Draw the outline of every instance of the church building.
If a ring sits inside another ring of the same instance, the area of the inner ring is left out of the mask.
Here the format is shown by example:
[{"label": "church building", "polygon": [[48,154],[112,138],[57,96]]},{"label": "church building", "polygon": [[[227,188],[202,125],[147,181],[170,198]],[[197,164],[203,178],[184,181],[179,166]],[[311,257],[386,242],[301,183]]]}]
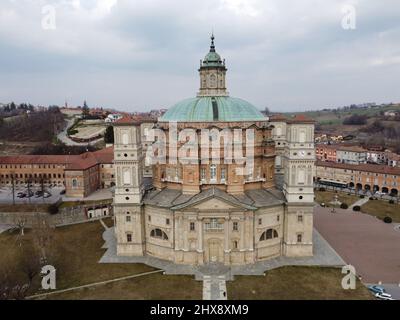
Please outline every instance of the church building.
[{"label": "church building", "polygon": [[[153,158],[165,159],[152,164],[152,178],[143,176],[146,153],[142,146],[141,124],[126,116],[114,124],[115,144],[114,148],[115,188],[114,200],[115,230],[117,242],[117,254],[121,256],[152,256],[179,264],[201,265],[211,263],[219,263],[227,265],[241,265],[282,256],[299,257],[313,256],[313,211],[314,203],[313,182],[315,157],[314,146],[314,122],[304,117],[276,118],[272,122],[249,102],[229,95],[226,82],[227,68],[225,62],[216,51],[212,36],[210,50],[200,64],[200,88],[196,97],[184,100],[171,107],[152,128],[165,137],[165,141],[155,138],[153,144]],[[173,143],[178,149],[189,146],[177,155],[171,153]],[[159,145],[167,146],[168,151],[160,158]],[[192,132],[192,137],[184,138],[187,132]],[[243,156],[239,159],[235,156],[237,151]],[[175,142],[174,135],[179,137]]]}]

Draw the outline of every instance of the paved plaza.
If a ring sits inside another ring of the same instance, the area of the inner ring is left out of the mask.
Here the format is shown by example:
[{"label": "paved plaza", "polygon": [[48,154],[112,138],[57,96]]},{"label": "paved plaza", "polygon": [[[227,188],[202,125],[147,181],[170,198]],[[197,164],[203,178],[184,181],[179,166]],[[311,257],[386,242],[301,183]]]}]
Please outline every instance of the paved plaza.
[{"label": "paved plaza", "polygon": [[331,213],[331,209],[316,207],[314,217],[314,226],[319,232],[348,264],[355,266],[357,273],[361,276],[364,283],[384,283],[399,284],[400,280],[400,231],[396,228],[397,224],[386,224],[382,221],[372,216],[361,213],[356,213],[350,210],[345,210],[337,209],[335,213]]},{"label": "paved plaza", "polygon": [[321,236],[315,229],[313,236],[314,244],[314,256],[298,258],[280,257],[243,266],[233,266],[229,267],[223,265],[215,264],[200,266],[185,265],[179,264],[149,256],[141,257],[127,257],[117,256],[116,251],[116,242],[114,228],[107,228],[102,235],[105,242],[103,248],[107,249],[99,263],[143,263],[164,270],[166,274],[177,275],[195,275],[197,280],[203,280],[205,276],[224,276],[226,280],[233,280],[234,275],[263,275],[266,271],[285,266],[290,266],[294,265],[301,266],[328,266],[332,267],[343,266],[345,263],[340,257]]}]

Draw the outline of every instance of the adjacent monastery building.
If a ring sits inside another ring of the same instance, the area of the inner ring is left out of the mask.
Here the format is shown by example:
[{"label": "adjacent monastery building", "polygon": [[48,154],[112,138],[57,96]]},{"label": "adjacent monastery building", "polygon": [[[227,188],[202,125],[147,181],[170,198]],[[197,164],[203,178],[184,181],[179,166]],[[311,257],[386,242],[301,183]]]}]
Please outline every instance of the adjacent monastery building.
[{"label": "adjacent monastery building", "polygon": [[[192,264],[221,263],[227,265],[241,265],[281,256],[301,257],[313,255],[313,209],[314,203],[313,182],[315,157],[314,144],[314,122],[303,117],[273,119],[273,123],[248,102],[228,95],[226,81],[227,68],[225,62],[216,51],[213,36],[210,50],[199,66],[200,88],[196,97],[181,101],[169,109],[150,130],[156,130],[158,134],[153,141],[151,158],[159,160],[152,164],[152,177],[144,175],[146,165],[142,126],[132,118],[124,117],[114,124],[115,141],[114,152],[115,184],[114,209],[116,226],[117,252],[119,256],[141,256],[148,255],[182,264]],[[280,175],[281,184],[276,185],[276,175]]]}]

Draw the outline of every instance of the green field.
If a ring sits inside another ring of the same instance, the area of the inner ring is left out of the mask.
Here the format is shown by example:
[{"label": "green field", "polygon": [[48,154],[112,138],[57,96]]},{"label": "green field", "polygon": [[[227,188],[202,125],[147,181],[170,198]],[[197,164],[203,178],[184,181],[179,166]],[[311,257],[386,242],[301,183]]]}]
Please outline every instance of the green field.
[{"label": "green field", "polygon": [[361,300],[369,300],[374,298],[366,287],[357,279],[356,290],[344,290],[341,285],[343,275],[340,268],[308,267],[292,267],[284,267],[267,272],[265,276],[252,277],[246,276],[235,277],[235,281],[227,283],[228,298],[235,300],[318,300],[348,300],[352,299]]},{"label": "green field", "polygon": [[315,201],[319,204],[324,203],[327,207],[331,207],[334,205],[330,203],[334,200],[335,195],[337,195],[338,199],[341,203],[345,203],[349,206],[350,206],[358,200],[359,200],[359,197],[342,192],[337,192],[337,193],[330,191],[323,191],[325,192],[320,191],[316,191],[315,194]]},{"label": "green field", "polygon": [[374,201],[369,201],[361,207],[361,212],[369,214],[375,216],[382,220],[386,217],[391,217],[394,223],[395,222],[400,223],[400,205],[395,203],[396,204],[391,204],[387,201],[379,200],[372,200]]},{"label": "green field", "polygon": [[321,111],[322,110],[314,111],[309,111],[293,113],[286,113],[287,116],[298,114],[302,114],[306,116],[310,117],[316,120],[319,124],[324,125],[334,125],[341,124],[345,118],[354,114],[362,115],[366,115],[370,117],[378,116],[382,112],[391,110],[395,110],[400,111],[400,104],[396,104],[396,105],[380,107],[368,108],[361,108],[344,110],[336,111],[331,110]]}]

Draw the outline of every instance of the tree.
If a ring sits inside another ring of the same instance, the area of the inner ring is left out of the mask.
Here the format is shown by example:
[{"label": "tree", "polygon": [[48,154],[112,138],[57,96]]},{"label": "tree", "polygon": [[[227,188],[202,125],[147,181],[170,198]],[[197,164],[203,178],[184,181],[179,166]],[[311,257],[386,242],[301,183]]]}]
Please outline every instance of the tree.
[{"label": "tree", "polygon": [[343,122],[344,125],[365,125],[367,122],[367,116],[363,115],[354,114],[344,119]]},{"label": "tree", "polygon": [[104,140],[106,144],[113,144],[114,142],[114,133],[113,126],[108,126],[105,132],[104,139]]},{"label": "tree", "polygon": [[82,113],[85,119],[88,115],[89,117],[89,111],[90,111],[86,101],[85,99],[82,109]]},{"label": "tree", "polygon": [[16,216],[14,219],[14,222],[17,227],[20,231],[20,235],[23,236],[25,235],[25,228],[27,223],[27,219],[28,218],[17,215]]}]

